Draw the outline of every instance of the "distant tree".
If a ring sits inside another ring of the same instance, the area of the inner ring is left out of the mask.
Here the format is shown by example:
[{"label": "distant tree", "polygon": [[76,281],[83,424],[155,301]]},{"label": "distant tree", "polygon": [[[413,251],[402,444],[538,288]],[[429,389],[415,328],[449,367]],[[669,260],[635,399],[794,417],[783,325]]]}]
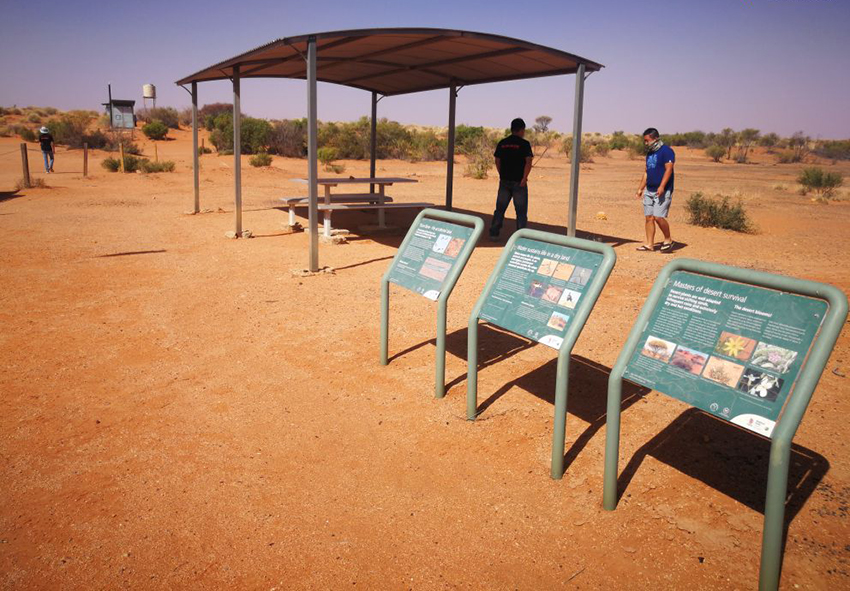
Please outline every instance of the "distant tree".
[{"label": "distant tree", "polygon": [[747,128],[737,133],[738,153],[735,159],[739,162],[746,162],[748,158],[748,154],[751,147],[757,140],[760,134],[759,129]]},{"label": "distant tree", "polygon": [[546,133],[552,121],[551,117],[544,115],[535,118],[535,124],[533,127],[536,132],[541,133]]},{"label": "distant tree", "polygon": [[817,194],[819,200],[825,200],[832,197],[836,188],[840,187],[843,183],[843,178],[841,174],[836,172],[827,172],[820,168],[815,167],[804,169],[798,178],[798,182],[802,185],[805,192],[812,191]]},{"label": "distant tree", "polygon": [[763,135],[759,140],[759,145],[763,147],[767,148],[768,151],[772,151],[775,147],[779,145],[780,141],[779,136],[775,133],[771,132]]},{"label": "distant tree", "polygon": [[726,158],[731,159],[732,150],[735,145],[737,137],[733,129],[731,128],[724,128],[721,132],[715,139],[718,144],[726,149]]},{"label": "distant tree", "polygon": [[810,136],[805,136],[802,131],[799,131],[794,133],[788,141],[788,146],[793,150],[793,162],[802,162],[808,153],[808,147],[811,140]]},{"label": "distant tree", "polygon": [[727,150],[722,146],[716,144],[707,148],[705,151],[708,156],[711,157],[714,162],[720,162],[725,154]]}]

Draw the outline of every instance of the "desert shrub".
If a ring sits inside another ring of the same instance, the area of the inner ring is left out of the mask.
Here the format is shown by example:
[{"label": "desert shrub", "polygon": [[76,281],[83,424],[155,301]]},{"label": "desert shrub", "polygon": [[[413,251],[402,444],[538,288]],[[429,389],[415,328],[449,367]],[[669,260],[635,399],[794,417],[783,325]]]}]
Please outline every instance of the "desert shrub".
[{"label": "desert shrub", "polygon": [[[140,170],[143,162],[147,162],[146,160],[133,155],[124,154],[124,164],[125,172],[135,172],[136,170]],[[110,157],[103,160],[101,164],[103,168],[111,172],[118,172],[120,168],[120,158],[114,158]]]},{"label": "desert shrub", "polygon": [[603,140],[598,142],[593,145],[593,149],[595,154],[601,157],[607,157],[610,151],[610,143]]},{"label": "desert shrub", "polygon": [[841,174],[836,172],[828,172],[816,167],[803,169],[797,180],[802,186],[804,193],[811,191],[815,193],[819,198],[828,199],[834,195],[835,190],[843,184],[843,178]]},{"label": "desert shrub", "polygon": [[101,147],[104,149],[111,152],[120,152],[120,145],[123,139],[124,150],[125,154],[139,155],[142,153],[140,147],[133,141],[127,138],[120,132],[111,132],[107,135],[101,134],[105,139],[105,144]]},{"label": "desert shrub", "polygon": [[486,139],[482,138],[474,149],[467,155],[468,161],[465,171],[465,175],[475,179],[487,179],[490,168],[494,165],[493,150],[491,143]]},{"label": "desert shrub", "polygon": [[199,121],[199,126],[204,127],[211,132],[214,128],[214,122],[215,118],[224,113],[230,113],[232,122],[232,117],[233,105],[226,103],[213,103],[205,105],[199,109],[198,117]]},{"label": "desert shrub", "polygon": [[625,135],[624,131],[614,131],[612,136],[609,141],[609,145],[610,149],[615,150],[623,150],[628,148],[630,143],[629,138]]},{"label": "desert shrub", "polygon": [[[579,163],[592,163],[593,161],[592,154],[593,146],[586,139],[581,142]],[[572,161],[572,153],[573,145],[572,136],[567,136],[563,142],[561,151],[567,156],[568,161]]]},{"label": "desert shrub", "polygon": [[168,128],[165,123],[157,119],[154,119],[142,127],[143,134],[152,140],[161,140],[166,138],[168,133]]},{"label": "desert shrub", "polygon": [[25,127],[19,128],[19,135],[24,141],[33,142],[37,140],[37,137],[35,133],[32,129]]},{"label": "desert shrub", "polygon": [[481,140],[486,137],[486,130],[482,127],[478,127],[461,124],[455,127],[455,140],[456,152],[460,154],[468,154],[478,149],[478,145]]},{"label": "desert shrub", "polygon": [[141,109],[137,114],[138,120],[149,123],[155,121],[159,121],[169,128],[179,129],[179,113],[174,107],[157,107],[149,109]]},{"label": "desert shrub", "polygon": [[25,179],[21,178],[16,181],[15,188],[15,192],[30,188],[48,188],[48,187],[44,179],[40,177],[35,177],[31,176],[30,179],[29,186],[26,186]]},{"label": "desert shrub", "polygon": [[[255,154],[261,152],[267,152],[269,139],[272,128],[270,123],[265,120],[243,116],[241,123],[241,140],[240,144],[241,152],[245,154]],[[208,121],[213,121],[214,128],[210,135],[210,141],[220,153],[225,150],[233,150],[233,128],[232,113],[225,112]]]},{"label": "desert shrub", "polygon": [[0,127],[0,137],[9,137],[13,135],[13,131],[10,126],[4,125]]},{"label": "desert shrub", "polygon": [[338,155],[337,149],[332,147],[322,147],[317,149],[317,159],[323,164],[326,169],[333,161],[337,159]]},{"label": "desert shrub", "polygon": [[152,162],[149,160],[143,159],[139,162],[138,169],[145,173],[152,173],[173,172],[176,164],[172,161],[160,161]]},{"label": "desert shrub", "polygon": [[186,108],[182,109],[178,112],[178,124],[187,127],[192,127],[192,116],[193,110],[190,106]]},{"label": "desert shrub", "polygon": [[716,144],[706,148],[705,153],[715,162],[721,162],[722,158],[726,153],[726,149],[722,146]]},{"label": "desert shrub", "polygon": [[305,156],[307,150],[306,123],[306,119],[299,119],[297,120],[291,120],[273,121],[268,143],[269,141],[268,149],[269,153],[287,157],[301,158]]},{"label": "desert shrub", "polygon": [[740,151],[735,155],[734,159],[736,163],[740,164],[744,164],[748,162],[749,162],[749,160],[747,154],[741,151]]},{"label": "desert shrub", "polygon": [[704,227],[715,227],[740,232],[751,232],[753,227],[741,201],[736,204],[732,205],[728,196],[719,196],[715,198],[706,197],[700,191],[691,195],[686,203],[686,210],[689,216],[688,223]]},{"label": "desert shrub", "polygon": [[58,109],[57,109],[53,107],[44,107],[44,112],[49,116],[56,115],[54,114],[58,113]]},{"label": "desert shrub", "polygon": [[272,160],[272,156],[267,153],[259,153],[254,155],[249,158],[249,164],[254,167],[267,167],[271,165]]},{"label": "desert shrub", "polygon": [[198,151],[199,155],[202,155],[212,153],[211,149],[203,145],[198,147]]},{"label": "desert shrub", "polygon": [[27,121],[31,123],[35,123],[37,124],[41,122],[41,117],[36,113],[30,113],[27,117]]},{"label": "desert shrub", "polygon": [[[426,130],[427,131],[416,132],[411,134],[411,139],[406,158],[411,161],[437,161],[446,160],[447,156],[447,138],[440,138],[434,131]],[[486,136],[479,141],[487,142]]]},{"label": "desert shrub", "polygon": [[827,140],[818,143],[814,151],[818,156],[835,161],[840,160],[850,160],[850,140],[837,140],[833,141]]},{"label": "desert shrub", "polygon": [[95,116],[89,111],[70,111],[49,120],[46,124],[54,138],[57,144],[62,144],[72,148],[81,148],[84,143],[88,142],[89,133],[88,128]]}]

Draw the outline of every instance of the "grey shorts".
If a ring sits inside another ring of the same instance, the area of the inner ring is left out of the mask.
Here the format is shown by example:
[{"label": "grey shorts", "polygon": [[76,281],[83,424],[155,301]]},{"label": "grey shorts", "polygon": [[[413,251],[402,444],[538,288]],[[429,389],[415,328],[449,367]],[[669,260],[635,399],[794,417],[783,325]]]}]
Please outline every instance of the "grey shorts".
[{"label": "grey shorts", "polygon": [[662,218],[666,218],[669,210],[672,198],[672,191],[668,190],[661,196],[656,192],[645,190],[643,196],[644,216],[652,216]]}]

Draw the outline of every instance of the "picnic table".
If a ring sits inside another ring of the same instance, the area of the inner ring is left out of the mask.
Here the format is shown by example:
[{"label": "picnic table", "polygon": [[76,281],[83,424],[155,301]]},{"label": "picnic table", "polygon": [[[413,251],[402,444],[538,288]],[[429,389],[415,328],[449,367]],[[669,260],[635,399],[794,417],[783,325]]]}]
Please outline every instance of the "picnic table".
[{"label": "picnic table", "polygon": [[[394,203],[393,198],[386,194],[386,187],[399,183],[415,183],[419,180],[400,177],[329,177],[317,179],[319,186],[323,187],[323,196],[319,197],[318,209],[324,213],[324,220],[323,234],[328,237],[332,236],[331,217],[332,211],[349,210],[378,210],[378,228],[385,228],[385,210],[390,209],[413,208],[421,209],[434,206],[432,203],[419,202],[415,203]],[[294,209],[298,207],[305,207],[309,205],[309,197],[284,197],[279,200],[286,203],[289,209],[290,226],[295,224]],[[344,189],[352,185],[370,185],[368,192],[351,193],[347,192],[334,192],[338,187]],[[309,179],[300,178],[291,180],[300,183],[307,183]]]}]

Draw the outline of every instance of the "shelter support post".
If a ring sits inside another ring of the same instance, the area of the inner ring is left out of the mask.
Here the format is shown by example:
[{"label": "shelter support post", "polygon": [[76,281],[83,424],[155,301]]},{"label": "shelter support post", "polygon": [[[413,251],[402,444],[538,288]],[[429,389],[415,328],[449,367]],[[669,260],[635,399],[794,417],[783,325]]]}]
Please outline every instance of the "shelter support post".
[{"label": "shelter support post", "polygon": [[584,84],[585,80],[585,64],[579,63],[576,75],[576,81],[573,128],[573,142],[571,160],[570,191],[568,230],[567,235],[573,238],[576,234],[576,223],[578,199],[578,190],[580,163]]},{"label": "shelter support post", "polygon": [[319,271],[318,246],[319,242],[318,229],[318,176],[317,151],[317,49],[315,36],[308,39],[307,64],[307,83],[308,121],[308,171],[309,199],[308,212],[310,237],[309,256],[309,272],[315,272]]},{"label": "shelter support post", "polygon": [[241,182],[241,138],[240,69],[239,65],[234,65],[233,70],[233,143],[234,165],[235,212],[235,232],[237,237],[242,236],[242,205]]},{"label": "shelter support post", "polygon": [[446,190],[445,206],[448,211],[452,211],[453,193],[453,176],[455,143],[455,129],[456,103],[457,91],[454,81],[449,88],[449,110],[447,152],[447,167]]},{"label": "shelter support post", "polygon": [[199,153],[198,130],[198,101],[197,82],[193,81],[191,85],[192,111],[192,126],[193,148],[193,167],[194,189],[194,200],[192,213],[196,214],[200,212],[199,183]]},{"label": "shelter support post", "polygon": [[[371,109],[370,132],[370,178],[376,178],[376,159],[377,137],[377,106],[378,100],[377,93],[373,91],[371,94]],[[370,193],[374,193],[375,189],[375,185],[370,183]]]}]

